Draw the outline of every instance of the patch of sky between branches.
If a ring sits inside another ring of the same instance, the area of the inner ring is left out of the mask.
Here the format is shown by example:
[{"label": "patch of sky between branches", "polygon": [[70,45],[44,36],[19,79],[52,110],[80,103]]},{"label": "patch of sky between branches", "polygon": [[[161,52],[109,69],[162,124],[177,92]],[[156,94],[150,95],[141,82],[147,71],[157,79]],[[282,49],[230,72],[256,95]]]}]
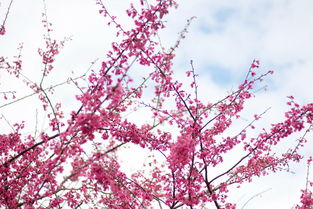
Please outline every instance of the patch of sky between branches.
[{"label": "patch of sky between branches", "polygon": [[233,8],[222,8],[213,13],[212,16],[212,23],[210,20],[209,22],[207,18],[200,18],[203,20],[200,22],[199,29],[200,31],[206,34],[211,33],[222,30],[223,29],[225,24],[236,14],[236,10]]},{"label": "patch of sky between branches", "polygon": [[[228,68],[216,63],[217,64],[210,64],[205,66],[199,73],[200,76],[203,76],[205,74],[209,74],[213,82],[218,86],[227,90],[233,90],[237,88],[244,80],[246,76],[247,72],[246,70],[241,70],[241,72],[238,68],[237,70],[231,69]],[[261,89],[265,90],[267,86],[267,81],[265,84],[264,82],[260,83],[256,82],[255,85],[256,91],[260,91]]]},{"label": "patch of sky between branches", "polygon": [[215,19],[220,23],[224,23],[228,21],[231,17],[233,17],[236,11],[235,9],[231,8],[223,8],[219,10],[214,14]]},{"label": "patch of sky between branches", "polygon": [[228,69],[216,64],[210,64],[204,68],[205,70],[205,72],[200,72],[200,74],[208,73],[210,74],[212,79],[217,85],[222,86],[227,86],[232,84],[236,78],[233,77],[231,71]]}]

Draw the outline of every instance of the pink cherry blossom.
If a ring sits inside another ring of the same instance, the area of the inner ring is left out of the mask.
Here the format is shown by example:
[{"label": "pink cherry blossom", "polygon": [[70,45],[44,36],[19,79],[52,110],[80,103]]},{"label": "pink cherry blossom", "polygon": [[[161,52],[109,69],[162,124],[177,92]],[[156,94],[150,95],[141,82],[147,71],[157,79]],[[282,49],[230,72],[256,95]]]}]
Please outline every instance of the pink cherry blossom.
[{"label": "pink cherry blossom", "polygon": [[[192,62],[183,79],[176,80],[173,64],[176,49],[184,37],[190,22],[184,28],[177,43],[167,51],[159,49],[158,32],[166,26],[165,16],[178,6],[174,0],[139,1],[130,5],[126,12],[131,27],[124,26],[121,20],[110,11],[109,2],[97,1],[98,13],[116,32],[117,38],[100,61],[98,66],[92,62],[92,70],[76,79],[70,78],[64,83],[49,87],[45,87],[46,82],[54,71],[60,70],[55,67],[56,60],[61,56],[65,41],[70,39],[58,40],[54,37],[52,24],[48,21],[47,10],[42,14],[42,21],[45,33],[43,37],[44,47],[38,48],[41,70],[39,83],[26,78],[22,53],[23,45],[18,46],[17,55],[13,57],[0,57],[0,70],[18,79],[36,96],[48,121],[48,128],[34,133],[25,132],[25,126],[31,125],[31,120],[13,123],[10,133],[0,133],[0,208],[113,208],[117,209],[134,208],[200,208],[235,209],[238,205],[229,200],[230,194],[243,184],[252,182],[259,177],[269,175],[287,168],[293,162],[300,162],[305,158],[302,149],[307,143],[306,134],[312,130],[313,122],[313,104],[299,105],[292,95],[288,97],[287,110],[282,121],[272,124],[267,128],[260,127],[257,122],[262,120],[268,109],[262,113],[253,113],[247,122],[242,122],[241,115],[247,102],[255,97],[254,87],[274,71],[263,71],[259,60],[252,61],[242,82],[226,96],[217,101],[204,102],[198,95],[201,86],[197,80],[198,76]],[[66,88],[65,83],[76,87],[75,103],[79,105],[66,111],[65,103],[53,101],[54,89],[58,86]],[[308,175],[306,188],[302,190],[299,205],[295,207],[303,209],[312,208],[313,204],[311,188],[312,184]],[[136,150],[149,153],[143,167],[130,173],[125,171],[123,166],[137,160],[134,158]],[[295,144],[280,152],[273,152],[274,148],[278,147],[291,140],[295,133],[300,135]],[[130,113],[136,113],[137,108],[145,108],[144,116],[137,115],[140,123],[128,117]],[[234,150],[241,150],[240,155],[234,157],[232,165],[224,166],[225,162]],[[134,152],[128,159],[123,161],[120,153],[126,149]],[[15,96],[15,92],[0,92],[9,102]],[[236,123],[240,123],[240,129],[235,133],[229,131]],[[138,82],[133,76],[133,71],[142,76],[142,82]],[[2,24],[0,34],[5,35],[5,28]],[[153,95],[150,99],[145,99],[145,94]],[[312,157],[306,162],[310,165]]]}]

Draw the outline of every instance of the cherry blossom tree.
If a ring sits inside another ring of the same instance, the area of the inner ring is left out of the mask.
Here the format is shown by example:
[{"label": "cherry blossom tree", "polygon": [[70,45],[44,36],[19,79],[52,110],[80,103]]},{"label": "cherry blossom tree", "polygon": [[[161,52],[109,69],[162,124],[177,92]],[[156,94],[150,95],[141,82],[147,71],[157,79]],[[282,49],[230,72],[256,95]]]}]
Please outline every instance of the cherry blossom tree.
[{"label": "cherry blossom tree", "polygon": [[[109,11],[104,2],[97,0],[100,15],[107,20],[108,25],[116,30],[116,42],[112,43],[105,59],[95,62],[85,74],[47,88],[45,84],[52,72],[57,70],[54,65],[64,47],[69,39],[59,40],[54,39],[52,26],[45,10],[42,17],[45,47],[37,49],[41,62],[41,78],[36,83],[24,75],[22,45],[19,46],[17,56],[10,57],[0,54],[0,65],[1,73],[7,73],[16,78],[27,88],[33,92],[29,95],[37,98],[49,121],[47,128],[29,133],[23,132],[29,121],[13,123],[11,131],[0,134],[0,204],[1,208],[139,208],[208,208],[227,209],[236,208],[236,203],[230,202],[227,197],[242,184],[251,183],[257,178],[288,168],[290,163],[302,161],[301,148],[305,146],[307,141],[305,137],[312,129],[313,121],[313,103],[301,106],[290,95],[287,105],[289,109],[285,114],[285,120],[272,125],[269,129],[257,129],[256,124],[268,112],[257,113],[235,133],[225,134],[234,124],[238,123],[246,102],[255,96],[253,92],[254,87],[274,71],[262,72],[259,60],[253,60],[247,71],[242,83],[225,97],[215,102],[205,102],[197,95],[201,87],[196,80],[198,76],[192,62],[184,80],[175,80],[173,65],[176,50],[187,31],[190,20],[180,34],[177,42],[168,50],[161,47],[158,38],[158,32],[166,27],[164,19],[170,11],[178,6],[174,0],[137,1],[132,4],[126,12],[132,24],[126,27]],[[151,154],[143,168],[132,172],[124,172],[119,152],[125,147],[128,149],[135,148]],[[78,91],[75,98],[79,105],[68,113],[64,110],[62,102],[53,100],[55,87],[66,88],[66,85],[74,86]],[[307,209],[313,207],[313,198],[310,189],[313,185],[308,176],[306,188],[302,192],[301,198],[296,208]],[[272,150],[289,139],[295,133],[302,134],[290,148],[279,153]],[[3,100],[7,101],[6,106],[16,102],[22,102],[25,97],[15,98],[15,91],[2,91]],[[135,111],[139,107],[144,108],[146,119],[141,123],[128,117],[129,112]],[[234,162],[222,171],[217,170],[234,150],[239,151]],[[0,28],[0,35],[5,36],[10,29],[6,24],[10,11],[12,0]],[[143,78],[139,81],[133,78],[134,72]],[[312,161],[311,157],[308,161],[308,167]]]}]

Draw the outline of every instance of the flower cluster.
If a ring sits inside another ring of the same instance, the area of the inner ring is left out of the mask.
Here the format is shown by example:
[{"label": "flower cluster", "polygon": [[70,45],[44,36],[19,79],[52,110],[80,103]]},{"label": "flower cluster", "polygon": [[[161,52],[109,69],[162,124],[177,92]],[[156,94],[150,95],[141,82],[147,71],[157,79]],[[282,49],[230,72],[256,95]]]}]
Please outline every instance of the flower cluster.
[{"label": "flower cluster", "polygon": [[5,27],[6,26],[2,25],[0,27],[0,35],[5,35],[6,32]]}]

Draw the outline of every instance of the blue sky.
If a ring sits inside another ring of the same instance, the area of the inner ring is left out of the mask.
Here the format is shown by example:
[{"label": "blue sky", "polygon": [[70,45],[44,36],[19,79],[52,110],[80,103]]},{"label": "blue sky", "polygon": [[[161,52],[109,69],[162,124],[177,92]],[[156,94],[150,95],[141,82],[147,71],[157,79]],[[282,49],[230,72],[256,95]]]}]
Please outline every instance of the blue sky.
[{"label": "blue sky", "polygon": [[[165,48],[174,45],[180,31],[184,28],[187,19],[193,16],[197,17],[188,28],[189,32],[177,51],[173,67],[178,78],[182,78],[184,71],[190,69],[190,60],[193,60],[196,70],[199,75],[199,84],[201,88],[201,97],[206,100],[213,100],[221,98],[230,90],[236,87],[242,80],[253,59],[258,59],[262,62],[260,71],[274,70],[275,74],[263,83],[269,90],[258,92],[257,97],[248,106],[247,115],[257,112],[261,112],[268,107],[272,108],[266,121],[276,120],[280,118],[284,110],[285,96],[293,95],[301,103],[313,102],[313,87],[312,83],[313,73],[313,0],[257,0],[253,1],[243,0],[194,0],[192,1],[180,1],[178,9],[173,11],[167,19],[167,28],[159,34]],[[71,36],[72,41],[68,42],[60,54],[51,80],[45,85],[63,81],[70,76],[83,74],[93,60],[104,58],[110,42],[115,39],[113,32],[106,27],[106,22],[98,13],[98,8],[93,0],[46,0],[49,21],[53,23],[54,35],[60,39],[66,36]],[[31,77],[35,80],[40,78],[40,67],[38,63],[37,48],[43,44],[42,38],[41,15],[43,7],[41,1],[20,1],[14,0],[7,22],[7,36],[0,37],[0,55],[14,55],[19,43],[24,41],[25,74]],[[271,187],[273,189],[256,198],[247,205],[244,209],[279,208],[290,208],[299,198],[299,189],[304,186],[305,170],[300,166],[295,165],[295,169],[299,170],[296,175],[287,172],[275,175],[271,178],[267,177],[259,181],[254,188],[249,186],[242,189],[240,195],[234,199],[240,200],[241,207],[251,196]],[[1,89],[13,89],[17,91],[17,96],[22,96],[28,93],[22,86],[9,80],[5,75],[0,75]],[[118,16],[126,8],[130,0],[106,1]],[[0,22],[4,16],[5,9],[10,0],[0,0]],[[72,89],[61,93],[66,105],[73,105],[67,96],[76,90]],[[17,111],[13,108],[0,109],[1,114],[12,114]],[[27,118],[33,118],[34,110],[21,114]],[[33,103],[29,100],[25,104],[32,108]],[[126,24],[127,20],[124,15],[121,21]],[[280,197],[273,197],[276,193],[281,193]],[[312,150],[306,151],[312,154]]]},{"label": "blue sky", "polygon": [[[298,71],[302,71],[303,75],[311,75],[312,69],[312,62],[310,59],[312,56],[312,32],[313,18],[308,8],[312,8],[310,1],[263,1],[220,1],[193,1],[193,3],[181,3],[180,9],[169,19],[172,23],[169,27],[170,29],[175,28],[179,29],[184,23],[182,20],[194,15],[198,17],[190,27],[190,32],[181,49],[185,54],[182,55],[191,58],[198,64],[209,63],[234,71],[244,70],[254,58],[260,59],[262,64],[265,69],[272,68],[279,73],[297,69]],[[186,18],[181,18],[182,14]]]}]

